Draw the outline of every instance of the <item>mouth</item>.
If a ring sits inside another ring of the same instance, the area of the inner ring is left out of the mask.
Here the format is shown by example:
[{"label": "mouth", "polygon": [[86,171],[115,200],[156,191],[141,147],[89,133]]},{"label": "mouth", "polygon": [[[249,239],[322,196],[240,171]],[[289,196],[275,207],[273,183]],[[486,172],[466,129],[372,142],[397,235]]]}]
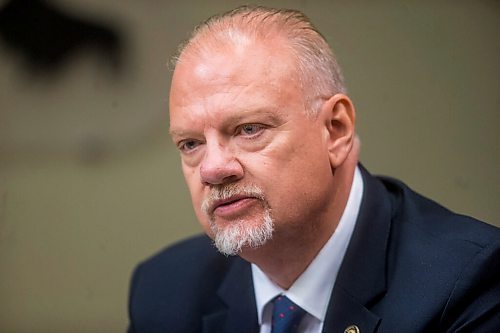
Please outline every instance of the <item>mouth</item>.
[{"label": "mouth", "polygon": [[210,215],[217,215],[223,217],[229,217],[236,214],[240,213],[244,210],[255,201],[259,199],[254,197],[246,195],[236,195],[228,198],[214,201],[209,210]]}]

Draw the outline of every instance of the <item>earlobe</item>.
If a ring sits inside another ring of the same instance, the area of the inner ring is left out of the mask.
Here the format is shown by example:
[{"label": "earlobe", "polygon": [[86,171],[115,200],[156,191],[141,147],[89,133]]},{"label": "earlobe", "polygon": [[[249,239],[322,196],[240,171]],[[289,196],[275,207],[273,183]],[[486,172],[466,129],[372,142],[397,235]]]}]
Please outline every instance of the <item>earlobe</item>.
[{"label": "earlobe", "polygon": [[336,94],[326,101],[324,103],[321,110],[325,127],[325,137],[330,160],[331,168],[337,168],[344,162],[352,148],[353,142],[355,135],[355,109],[350,99],[345,94]]}]

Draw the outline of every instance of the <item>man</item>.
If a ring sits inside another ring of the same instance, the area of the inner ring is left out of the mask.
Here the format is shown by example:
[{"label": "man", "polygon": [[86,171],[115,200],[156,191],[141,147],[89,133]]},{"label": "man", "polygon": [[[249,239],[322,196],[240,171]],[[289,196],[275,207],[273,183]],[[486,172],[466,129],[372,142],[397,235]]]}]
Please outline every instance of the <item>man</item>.
[{"label": "man", "polygon": [[194,238],[173,246],[141,264],[134,273],[130,296],[130,332],[316,332],[495,332],[500,328],[500,233],[498,229],[467,217],[459,216],[420,196],[395,179],[372,177],[358,162],[359,143],[355,133],[355,109],[345,90],[339,67],[327,43],[304,15],[297,11],[252,7],[243,7],[212,18],[197,28],[186,44],[181,47],[173,76],[170,97],[170,130],[173,141],[180,151],[183,171],[197,216],[207,235]]}]

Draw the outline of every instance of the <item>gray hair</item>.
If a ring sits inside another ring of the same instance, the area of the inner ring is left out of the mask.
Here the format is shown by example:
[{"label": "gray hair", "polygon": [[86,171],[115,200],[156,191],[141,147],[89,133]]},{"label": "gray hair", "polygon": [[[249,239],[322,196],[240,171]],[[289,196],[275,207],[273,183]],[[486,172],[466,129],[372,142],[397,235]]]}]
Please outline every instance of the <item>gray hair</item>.
[{"label": "gray hair", "polygon": [[206,50],[210,50],[214,43],[224,45],[241,43],[242,39],[256,41],[278,36],[283,37],[288,41],[288,46],[297,61],[298,75],[302,89],[305,95],[306,107],[313,114],[318,110],[320,101],[337,93],[346,93],[344,81],[339,65],[333,52],[325,39],[305,14],[297,10],[287,9],[276,9],[259,6],[242,6],[230,11],[212,16],[194,29],[189,39],[179,46],[177,54],[173,59],[174,66],[179,62],[185,50],[189,48],[190,52],[202,52]]}]

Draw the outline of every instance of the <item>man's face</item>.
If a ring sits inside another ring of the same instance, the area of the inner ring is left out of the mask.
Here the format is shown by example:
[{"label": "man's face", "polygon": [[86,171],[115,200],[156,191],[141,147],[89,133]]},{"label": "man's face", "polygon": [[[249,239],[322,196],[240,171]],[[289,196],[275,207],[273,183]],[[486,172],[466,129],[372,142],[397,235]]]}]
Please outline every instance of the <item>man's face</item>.
[{"label": "man's face", "polygon": [[[273,238],[290,239],[307,235],[307,230],[325,218],[325,211],[333,196],[332,171],[325,142],[326,133],[320,117],[316,118],[306,115],[303,92],[299,85],[295,61],[280,43],[257,44],[213,50],[200,55],[184,54],[175,71],[170,94],[170,127],[172,138],[181,153],[182,167],[197,217],[209,236],[215,238],[217,234],[228,234],[239,243],[229,254],[267,243],[273,231]],[[261,237],[261,241],[246,240],[250,233]]]}]

